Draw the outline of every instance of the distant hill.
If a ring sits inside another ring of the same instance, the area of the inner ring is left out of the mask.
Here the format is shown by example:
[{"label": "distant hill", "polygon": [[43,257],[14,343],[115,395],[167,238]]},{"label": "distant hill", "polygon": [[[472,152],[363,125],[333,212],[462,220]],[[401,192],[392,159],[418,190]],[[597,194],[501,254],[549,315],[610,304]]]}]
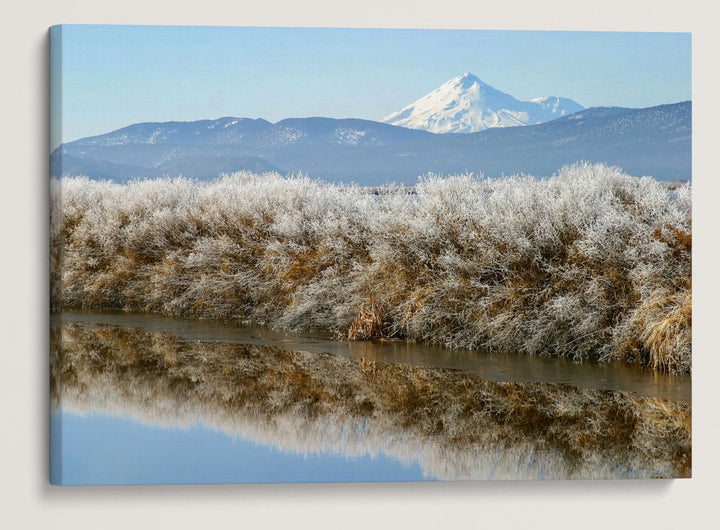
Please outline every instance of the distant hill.
[{"label": "distant hill", "polygon": [[389,181],[411,183],[420,175],[430,172],[446,174],[468,171],[493,176],[522,172],[548,176],[564,165],[583,160],[617,165],[633,175],[650,175],[661,180],[691,179],[691,101],[641,109],[613,108],[590,108],[537,125],[494,128],[466,134],[439,134],[360,119],[300,118],[283,120],[274,124],[261,119],[225,118],[192,122],[140,123],[105,134],[64,144],[51,153],[51,173],[56,176],[67,174],[124,181],[130,178],[184,175],[204,179],[213,178],[220,173],[246,169],[256,172],[304,173],[312,177],[376,186]]}]

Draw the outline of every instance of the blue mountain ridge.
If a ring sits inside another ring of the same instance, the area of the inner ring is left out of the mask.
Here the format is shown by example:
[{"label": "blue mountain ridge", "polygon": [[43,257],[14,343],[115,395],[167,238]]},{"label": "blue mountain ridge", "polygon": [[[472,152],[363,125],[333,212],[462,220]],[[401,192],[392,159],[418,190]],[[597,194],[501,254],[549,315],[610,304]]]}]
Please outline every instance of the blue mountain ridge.
[{"label": "blue mountain ridge", "polygon": [[81,174],[93,178],[123,181],[133,178],[183,175],[200,179],[211,179],[224,172],[247,170],[258,172],[303,173],[315,178],[373,186],[389,182],[412,184],[425,173],[450,174],[469,171],[493,177],[521,172],[542,176],[552,174],[564,165],[583,160],[619,166],[630,174],[652,176],[660,180],[691,180],[691,101],[640,109],[613,107],[594,107],[538,125],[497,128],[466,134],[437,134],[368,120],[313,117],[285,119],[274,124],[262,119],[228,117],[190,122],[138,123],[104,134],[63,144],[51,153],[51,172],[53,176]]}]

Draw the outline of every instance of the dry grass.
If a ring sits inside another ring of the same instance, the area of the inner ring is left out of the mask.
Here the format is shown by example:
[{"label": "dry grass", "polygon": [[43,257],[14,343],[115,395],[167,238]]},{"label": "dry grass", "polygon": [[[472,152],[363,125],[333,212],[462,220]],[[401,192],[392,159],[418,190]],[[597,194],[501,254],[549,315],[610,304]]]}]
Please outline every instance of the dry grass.
[{"label": "dry grass", "polygon": [[293,330],[322,329],[353,340],[396,337],[453,347],[480,348],[580,358],[621,358],[645,363],[658,370],[689,371],[691,364],[691,192],[689,183],[672,189],[649,178],[635,178],[603,165],[580,165],[564,169],[551,178],[513,177],[494,180],[464,175],[446,178],[427,176],[409,193],[389,189],[380,194],[298,178],[238,173],[207,184],[185,180],[138,182],[122,185],[73,178],[54,182],[51,220],[52,302],[54,308],[113,308],[256,322]]},{"label": "dry grass", "polygon": [[363,305],[358,315],[351,325],[346,336],[347,340],[355,341],[374,340],[385,338],[387,335],[383,312],[376,302],[374,296],[370,296],[370,307]]},{"label": "dry grass", "polygon": [[652,299],[644,303],[639,310],[645,320],[641,337],[646,351],[649,356],[648,362],[653,368],[672,372],[679,371],[689,372],[691,333],[692,305],[692,294],[689,288],[686,292],[675,293],[661,299]]}]

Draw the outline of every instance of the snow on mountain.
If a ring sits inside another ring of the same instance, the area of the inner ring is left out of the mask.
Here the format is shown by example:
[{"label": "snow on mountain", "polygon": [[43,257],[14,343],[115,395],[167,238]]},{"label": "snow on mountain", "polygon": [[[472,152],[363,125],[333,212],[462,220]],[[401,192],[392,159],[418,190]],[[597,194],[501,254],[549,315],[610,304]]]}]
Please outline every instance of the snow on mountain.
[{"label": "snow on mountain", "polygon": [[584,110],[584,107],[569,98],[565,98],[554,96],[542,97],[534,98],[530,101],[540,106],[545,110],[553,114],[552,119],[558,118]]},{"label": "snow on mountain", "polygon": [[569,99],[552,96],[537,98],[527,102],[521,101],[485,83],[469,72],[452,79],[408,106],[383,118],[382,122],[407,128],[424,130],[436,133],[471,133],[490,128],[538,124],[582,110],[584,107]]}]

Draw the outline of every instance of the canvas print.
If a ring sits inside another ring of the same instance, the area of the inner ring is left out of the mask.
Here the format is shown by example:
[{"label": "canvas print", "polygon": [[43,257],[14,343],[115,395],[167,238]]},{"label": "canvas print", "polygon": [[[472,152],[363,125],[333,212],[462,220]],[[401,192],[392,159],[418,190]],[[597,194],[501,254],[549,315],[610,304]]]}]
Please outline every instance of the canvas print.
[{"label": "canvas print", "polygon": [[50,481],[57,485],[433,481],[684,478],[691,476],[692,275],[691,37],[689,33],[63,25],[51,27],[50,290]]}]

